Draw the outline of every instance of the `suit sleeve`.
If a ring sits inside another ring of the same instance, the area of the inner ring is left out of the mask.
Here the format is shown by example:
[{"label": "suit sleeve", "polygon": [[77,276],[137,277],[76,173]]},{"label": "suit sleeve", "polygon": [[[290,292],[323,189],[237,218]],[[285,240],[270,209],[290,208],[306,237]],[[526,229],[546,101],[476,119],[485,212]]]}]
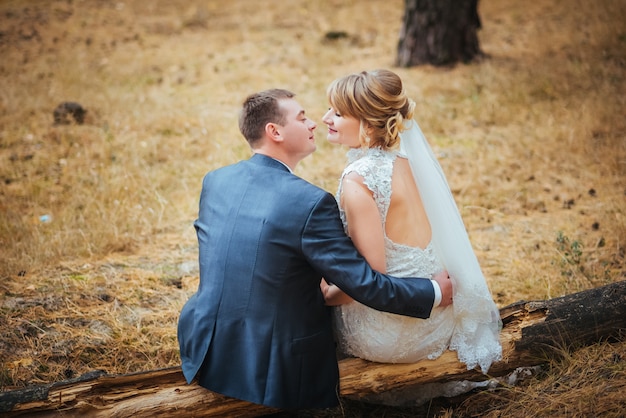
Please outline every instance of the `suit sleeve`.
[{"label": "suit sleeve", "polygon": [[430,278],[399,278],[383,274],[371,269],[365,259],[358,253],[351,240],[344,232],[336,202],[333,196],[326,193],[314,206],[304,227],[302,238],[302,250],[309,263],[328,281],[335,284],[354,299],[374,309],[413,317],[428,318],[433,306],[435,293]]}]

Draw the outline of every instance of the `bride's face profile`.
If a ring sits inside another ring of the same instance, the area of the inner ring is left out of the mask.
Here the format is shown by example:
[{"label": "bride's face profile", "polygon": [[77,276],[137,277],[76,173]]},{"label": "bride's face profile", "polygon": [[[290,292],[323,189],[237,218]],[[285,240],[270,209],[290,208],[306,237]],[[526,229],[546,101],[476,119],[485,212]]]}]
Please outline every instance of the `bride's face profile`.
[{"label": "bride's face profile", "polygon": [[322,120],[328,127],[327,140],[331,143],[336,144],[345,145],[351,148],[357,148],[361,146],[360,135],[360,121],[355,118],[339,114],[336,110],[331,107],[322,118]]}]

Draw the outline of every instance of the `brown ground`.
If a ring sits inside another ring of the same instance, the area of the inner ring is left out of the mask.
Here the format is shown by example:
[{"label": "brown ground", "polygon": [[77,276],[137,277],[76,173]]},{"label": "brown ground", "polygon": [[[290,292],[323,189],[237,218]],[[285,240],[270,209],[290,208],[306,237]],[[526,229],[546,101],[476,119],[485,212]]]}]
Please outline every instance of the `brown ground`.
[{"label": "brown ground", "polygon": [[[8,0],[0,2],[0,309],[0,386],[5,390],[69,378],[97,368],[118,374],[179,364],[175,329],[178,312],[197,284],[196,243],[192,227],[201,178],[207,170],[247,157],[249,151],[237,132],[236,113],[243,97],[254,90],[278,86],[293,89],[311,117],[319,121],[326,107],[325,87],[333,78],[362,69],[392,66],[404,2],[371,0],[269,1],[178,1],[135,2]],[[624,1],[541,0],[527,2],[481,1],[479,12],[484,23],[479,37],[487,58],[473,64],[447,68],[396,69],[418,106],[417,119],[440,157],[497,304],[501,306],[523,299],[546,299],[625,279],[624,246],[626,239],[626,83],[626,5]],[[601,344],[569,353],[521,386],[480,394],[429,412],[441,416],[623,416],[626,410],[625,344]],[[322,125],[318,129],[318,152],[298,166],[298,174],[333,192],[344,162],[344,151],[325,142]],[[52,111],[60,101],[78,101],[88,109],[85,125],[53,125]],[[407,416],[427,413],[347,404],[343,414],[350,416]],[[344,30],[349,37],[329,42],[324,33]]]}]

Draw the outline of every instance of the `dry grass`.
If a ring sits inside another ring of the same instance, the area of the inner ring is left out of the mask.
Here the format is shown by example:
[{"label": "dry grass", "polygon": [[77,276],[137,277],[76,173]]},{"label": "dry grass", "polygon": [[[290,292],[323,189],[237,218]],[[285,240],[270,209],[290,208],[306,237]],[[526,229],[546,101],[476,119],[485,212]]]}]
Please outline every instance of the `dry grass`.
[{"label": "dry grass", "polygon": [[[293,89],[312,117],[318,121],[326,108],[325,87],[333,78],[362,69],[392,66],[403,5],[401,1],[322,0],[317,2],[269,0],[260,9],[250,0],[224,2],[176,1],[130,2],[7,0],[0,3],[0,280],[0,386],[7,389],[68,378],[98,368],[117,374],[179,364],[175,330],[178,313],[197,283],[196,246],[193,229],[201,178],[207,170],[248,157],[249,149],[237,131],[236,114],[242,99],[252,91],[278,86]],[[626,233],[626,30],[626,3],[610,0],[596,2],[543,0],[525,2],[505,1],[480,3],[483,28],[479,36],[487,58],[477,63],[444,69],[425,68],[397,69],[418,106],[419,122],[440,156],[497,303],[502,306],[521,299],[545,299],[623,280]],[[623,415],[624,345],[601,344],[573,353],[527,384],[437,409],[439,416]],[[333,192],[344,161],[344,151],[325,142],[322,128],[318,130],[318,151],[299,165],[298,174]],[[85,125],[52,125],[52,111],[61,101],[77,101],[89,109]],[[347,31],[349,38],[325,42],[324,34],[331,30]],[[403,414],[407,411],[371,409],[370,416]]]},{"label": "dry grass", "polygon": [[561,359],[551,361],[539,375],[527,378],[515,386],[500,388],[492,392],[484,391],[465,400],[457,409],[460,416],[478,416],[488,418],[499,418],[503,417],[520,418],[531,416],[586,417],[623,417],[626,409],[626,343],[622,341],[617,344],[601,343],[578,350],[573,353],[563,350]]}]

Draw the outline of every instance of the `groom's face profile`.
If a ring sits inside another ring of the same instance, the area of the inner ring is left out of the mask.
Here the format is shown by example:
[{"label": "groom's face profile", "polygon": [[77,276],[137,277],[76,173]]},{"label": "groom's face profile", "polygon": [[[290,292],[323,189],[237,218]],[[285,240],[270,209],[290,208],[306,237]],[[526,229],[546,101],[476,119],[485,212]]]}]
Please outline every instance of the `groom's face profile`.
[{"label": "groom's face profile", "polygon": [[277,125],[283,139],[285,148],[289,154],[303,158],[314,152],[316,148],[314,132],[316,127],[316,123],[307,117],[303,108],[295,99],[282,99],[279,103],[285,117],[284,125]]}]

